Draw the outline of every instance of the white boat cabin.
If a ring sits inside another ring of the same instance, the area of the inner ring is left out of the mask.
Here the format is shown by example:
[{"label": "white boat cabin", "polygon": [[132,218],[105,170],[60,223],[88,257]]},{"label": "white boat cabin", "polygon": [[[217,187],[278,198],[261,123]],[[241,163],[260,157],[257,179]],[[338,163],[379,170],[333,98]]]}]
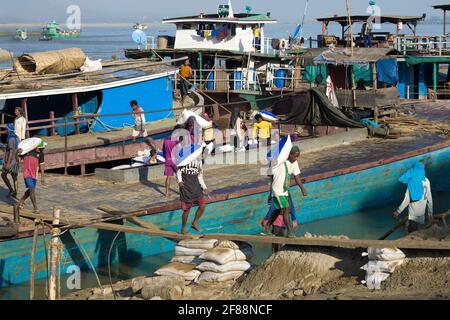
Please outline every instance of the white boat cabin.
[{"label": "white boat cabin", "polygon": [[223,50],[243,52],[266,52],[266,48],[270,45],[264,35],[264,26],[267,24],[273,24],[278,22],[271,18],[270,13],[264,14],[248,13],[240,13],[234,14],[232,9],[231,4],[219,6],[217,14],[201,14],[194,16],[164,19],[163,23],[167,24],[170,23],[176,25],[176,33],[174,49],[194,49]]}]

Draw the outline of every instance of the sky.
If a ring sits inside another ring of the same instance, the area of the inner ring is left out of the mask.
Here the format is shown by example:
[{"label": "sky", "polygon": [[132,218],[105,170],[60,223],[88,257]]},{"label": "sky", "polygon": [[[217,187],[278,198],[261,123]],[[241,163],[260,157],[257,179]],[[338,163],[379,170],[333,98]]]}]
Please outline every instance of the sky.
[{"label": "sky", "polygon": [[[140,21],[141,22],[156,22],[166,17],[174,17],[186,15],[194,15],[201,12],[208,13],[216,12],[218,4],[226,4],[228,0],[23,0],[17,1],[1,0],[0,11],[0,23],[41,23],[53,20],[60,22],[65,22],[68,16],[66,10],[69,5],[78,5],[81,10],[81,21],[87,23],[123,23]],[[302,17],[306,0],[233,0],[232,4],[235,12],[245,12],[245,5],[250,5],[254,12],[266,13],[271,12],[272,16],[280,22],[298,22]],[[381,6],[381,14],[390,15],[416,15],[421,16],[424,12],[429,16],[438,16],[442,15],[441,11],[435,10],[430,5],[450,3],[450,0],[376,0],[377,5]],[[345,14],[345,0],[310,0],[307,20],[312,20],[319,17]],[[364,14],[370,0],[349,0],[352,14]]]}]

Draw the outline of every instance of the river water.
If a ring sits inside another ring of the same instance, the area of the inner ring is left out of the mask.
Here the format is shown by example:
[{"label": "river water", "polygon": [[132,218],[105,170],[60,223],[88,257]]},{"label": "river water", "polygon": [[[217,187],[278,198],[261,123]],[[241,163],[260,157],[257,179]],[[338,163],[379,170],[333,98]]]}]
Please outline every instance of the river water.
[{"label": "river water", "polygon": [[[380,237],[397,223],[390,214],[396,209],[395,205],[388,205],[353,213],[349,215],[321,220],[301,225],[296,232],[297,236],[302,236],[307,232],[320,235],[346,235],[353,239],[376,239]],[[146,257],[138,261],[134,261],[112,265],[111,270],[113,282],[140,276],[152,276],[154,271],[163,265],[168,263],[172,257],[174,253],[168,253],[159,255]],[[29,283],[27,282],[0,290],[0,300],[7,300],[28,299],[29,293]],[[450,209],[450,193],[439,193],[434,195],[434,211],[436,214],[444,212]],[[255,252],[255,256],[252,260],[253,263],[260,264],[271,255],[271,245],[252,244]],[[91,271],[82,273],[81,280],[81,289],[97,287],[97,281],[94,273]],[[45,280],[38,280],[36,283],[36,297],[40,299],[45,299]],[[109,285],[108,267],[96,269],[103,286]],[[62,274],[61,283],[61,296],[71,292],[66,285],[67,275]],[[396,239],[406,235],[404,229],[399,229],[387,239]]]},{"label": "river water", "polygon": [[[24,53],[52,50],[74,47],[79,47],[89,56],[94,59],[110,59],[113,55],[119,58],[124,58],[124,49],[129,48],[136,48],[136,44],[132,41],[131,36],[133,31],[131,23],[129,26],[120,26],[108,25],[83,28],[80,38],[48,41],[39,41],[39,36],[35,35],[31,35],[29,39],[25,41],[14,40],[12,35],[0,35],[0,47],[14,53],[14,56],[18,56]],[[278,24],[266,26],[266,36],[272,38],[287,38],[295,31],[296,25],[292,23],[279,22]],[[148,36],[157,37],[157,35],[175,35],[175,27],[170,25],[156,24],[151,24],[149,28],[145,31]],[[316,40],[317,35],[321,34],[321,24],[316,22],[311,22],[305,25],[303,36],[307,38],[311,37]],[[438,34],[442,33],[442,25],[419,24],[418,29],[418,34],[427,35]],[[334,34],[340,37],[341,29],[338,24],[332,23],[329,26],[329,34]],[[373,30],[377,32],[387,32],[395,33],[395,25],[386,24],[382,26],[382,30]],[[5,27],[0,25],[0,34],[7,32],[14,33],[16,28],[11,26]],[[360,24],[355,24],[354,34],[359,32],[361,28]],[[411,30],[406,25],[402,33],[407,34],[411,34]],[[31,32],[38,32],[39,28],[35,27],[27,29]],[[2,63],[0,67],[8,67],[10,63]]]}]

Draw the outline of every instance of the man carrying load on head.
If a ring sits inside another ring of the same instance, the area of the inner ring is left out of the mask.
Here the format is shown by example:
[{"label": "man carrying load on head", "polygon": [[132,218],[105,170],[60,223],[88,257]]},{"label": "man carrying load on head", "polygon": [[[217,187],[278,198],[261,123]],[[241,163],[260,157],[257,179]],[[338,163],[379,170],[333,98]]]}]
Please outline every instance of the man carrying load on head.
[{"label": "man carrying load on head", "polygon": [[303,196],[307,196],[307,192],[302,183],[299,177],[301,172],[297,162],[300,155],[300,150],[297,146],[293,146],[289,155],[288,160],[269,169],[269,175],[273,175],[272,186],[272,199],[275,211],[268,223],[268,226],[273,225],[273,233],[280,236],[286,234],[286,228],[287,230],[287,236],[291,237],[295,237],[292,231],[290,217],[290,209],[289,192],[291,177],[292,174],[296,182],[302,192]]},{"label": "man carrying load on head", "polygon": [[200,233],[202,230],[198,224],[200,219],[203,214],[206,207],[204,196],[208,194],[208,190],[203,178],[202,160],[200,158],[195,159],[185,166],[178,167],[176,174],[180,192],[181,206],[183,211],[182,218],[182,226],[181,233],[184,234],[188,233],[186,226],[190,210],[194,205],[198,205],[198,208],[191,226]]},{"label": "man carrying load on head", "polygon": [[418,227],[425,224],[425,215],[426,213],[430,224],[433,220],[433,203],[431,191],[430,181],[426,178],[424,165],[420,162],[416,162],[413,167],[400,177],[399,181],[407,185],[405,196],[403,201],[396,211],[394,211],[393,216],[397,219],[404,210],[408,207],[408,217],[407,226],[408,234],[418,230]]},{"label": "man carrying load on head", "polygon": [[[3,180],[7,186],[9,190],[9,195],[14,198],[17,196],[18,186],[17,180],[19,167],[19,159],[17,155],[17,151],[18,145],[20,141],[18,137],[14,131],[14,124],[10,123],[6,125],[8,133],[6,141],[6,150],[5,152],[1,175]],[[8,174],[12,175],[11,176],[13,181],[13,186],[8,178]]]},{"label": "man carrying load on head", "polygon": [[[41,181],[44,186],[45,182],[45,165],[44,154],[43,150],[46,148],[47,144],[43,141],[36,147],[36,149],[28,153],[23,156],[23,174],[25,185],[27,190],[19,202],[18,207],[23,208],[25,202],[28,197],[30,198],[33,206],[33,211],[38,211],[36,196],[35,190],[37,186],[37,181],[38,171],[42,172],[41,173]],[[18,148],[18,153],[22,153],[22,150]]]}]

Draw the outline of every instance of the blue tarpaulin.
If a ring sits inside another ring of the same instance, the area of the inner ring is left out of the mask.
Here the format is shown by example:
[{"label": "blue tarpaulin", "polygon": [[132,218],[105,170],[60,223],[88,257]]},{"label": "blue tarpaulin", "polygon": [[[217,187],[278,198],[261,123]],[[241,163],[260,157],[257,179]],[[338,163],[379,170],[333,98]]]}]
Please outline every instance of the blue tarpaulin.
[{"label": "blue tarpaulin", "polygon": [[395,59],[382,59],[384,60],[379,60],[377,63],[377,67],[378,81],[383,82],[390,85],[397,85],[398,81],[398,69],[397,60]]}]

